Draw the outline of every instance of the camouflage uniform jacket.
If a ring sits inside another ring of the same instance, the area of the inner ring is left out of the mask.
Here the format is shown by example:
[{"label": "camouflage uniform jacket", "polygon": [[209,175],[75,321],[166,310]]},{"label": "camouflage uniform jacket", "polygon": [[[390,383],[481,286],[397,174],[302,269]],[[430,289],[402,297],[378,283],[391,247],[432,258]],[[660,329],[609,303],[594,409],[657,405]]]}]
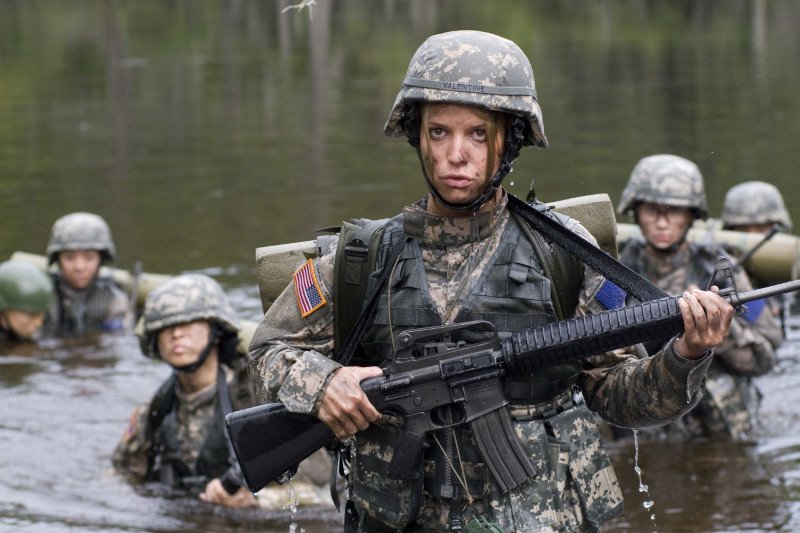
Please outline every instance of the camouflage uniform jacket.
[{"label": "camouflage uniform jacket", "polygon": [[[218,386],[216,382],[199,391],[188,394],[183,391],[173,374],[162,386],[150,402],[137,406],[131,415],[128,427],[116,447],[112,455],[112,463],[117,470],[130,476],[137,481],[160,480],[172,485],[188,488],[202,488],[207,481],[223,474],[229,468],[229,453],[224,432],[224,420],[219,401]],[[234,371],[224,366],[228,391],[234,410],[244,409],[253,405],[250,383],[244,371]],[[158,427],[152,427],[150,412],[160,408],[172,395],[174,391],[174,400]],[[175,471],[168,473],[164,467],[170,462]]]},{"label": "camouflage uniform jacket", "polygon": [[[775,352],[765,333],[781,329],[776,318],[767,308],[750,322],[746,317],[736,317],[732,323],[730,335],[715,350],[715,356],[708,373],[703,401],[682,422],[682,430],[690,435],[705,431],[728,431],[734,438],[743,438],[752,428],[759,395],[750,377],[762,375],[772,369],[776,362]],[[660,256],[650,253],[641,239],[632,239],[623,245],[620,254],[620,261],[653,282],[668,294],[678,295],[691,286],[705,287],[710,279],[717,257],[727,255],[720,247],[690,243],[669,256]],[[735,280],[739,291],[751,290],[751,284],[745,272],[739,271]]]},{"label": "camouflage uniform jacket", "polygon": [[53,273],[56,297],[46,319],[44,330],[53,335],[81,335],[98,331],[118,331],[125,327],[131,313],[128,298],[122,290],[109,278],[98,277],[84,290],[75,290],[68,285],[60,273]]},{"label": "camouflage uniform jacket", "polygon": [[[546,424],[535,415],[546,410],[548,402],[538,406],[521,406],[530,416],[514,412],[516,431],[542,473],[531,484],[501,495],[492,481],[487,481],[477,507],[508,530],[533,531],[593,531],[604,521],[621,512],[621,494],[612,469],[606,458],[597,429],[590,417],[566,419]],[[284,403],[290,411],[315,413],[328,380],[339,364],[332,360],[333,338],[332,286],[334,277],[334,246],[312,265],[326,303],[303,318],[292,283],[270,308],[251,341],[251,355],[264,381],[269,396]],[[638,358],[635,348],[602,354],[586,360],[576,381],[589,407],[614,424],[632,427],[670,422],[688,410],[700,399],[699,388],[710,358],[690,362],[677,356],[670,343],[655,358]],[[515,222],[508,214],[505,197],[491,212],[465,218],[449,219],[427,214],[424,201],[403,211],[404,232],[420,244],[428,288],[442,322],[452,321],[476,289],[479,273],[491,263],[506,228]],[[426,490],[421,510],[414,523],[438,530],[449,528],[446,498],[435,498]],[[604,310],[594,297],[605,279],[586,268],[576,315]],[[568,226],[591,240],[591,236],[574,220]],[[587,477],[597,485],[586,489]]]}]

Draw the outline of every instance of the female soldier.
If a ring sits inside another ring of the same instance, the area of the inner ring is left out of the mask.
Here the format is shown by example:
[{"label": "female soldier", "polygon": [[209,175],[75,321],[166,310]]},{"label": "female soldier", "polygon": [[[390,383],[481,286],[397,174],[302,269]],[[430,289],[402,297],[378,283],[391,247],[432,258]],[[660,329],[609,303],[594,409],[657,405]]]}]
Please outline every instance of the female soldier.
[{"label": "female soldier", "polygon": [[49,333],[60,336],[81,335],[96,331],[115,331],[123,329],[128,323],[130,312],[128,298],[115,284],[112,279],[101,276],[99,272],[102,264],[115,261],[116,252],[109,227],[103,219],[95,214],[78,212],[61,217],[54,224],[46,252],[49,264],[57,264],[58,270],[53,274],[56,290],[56,299],[47,317],[46,327]]},{"label": "female soldier", "polygon": [[[643,239],[632,239],[624,244],[620,252],[620,261],[647,278],[669,294],[677,295],[691,287],[706,286],[713,274],[717,258],[728,255],[717,245],[702,245],[686,241],[686,235],[694,220],[707,218],[708,212],[703,179],[698,167],[688,159],[668,154],[659,154],[643,158],[635,165],[617,208],[620,214],[631,213],[642,232]],[[751,378],[766,373],[775,365],[775,351],[761,331],[780,331],[776,318],[769,311],[752,317],[736,317],[732,323],[730,336],[717,348],[704,385],[704,396],[700,404],[677,424],[668,426],[669,435],[680,438],[707,432],[725,432],[735,439],[745,439],[754,426],[759,394]],[[752,288],[746,272],[740,271],[735,278],[738,290],[746,291]],[[717,279],[715,283],[722,286],[725,280]]]},{"label": "female soldier", "polygon": [[[426,434],[423,467],[400,480],[389,469],[399,434],[393,419],[383,419],[358,385],[361,380],[382,374],[381,367],[394,360],[398,334],[406,329],[483,319],[492,322],[500,336],[558,320],[555,301],[573,301],[563,314],[569,317],[603,310],[601,286],[612,292],[599,274],[580,266],[575,280],[556,279],[557,286],[572,286],[569,294],[553,293],[543,265],[548,259],[534,249],[535,230],[509,212],[513,198],[499,186],[523,145],[547,146],[530,61],[515,43],[495,35],[476,31],[457,31],[431,36],[415,53],[384,130],[389,137],[406,137],[418,153],[429,194],[382,225],[376,267],[366,293],[385,272],[386,286],[375,301],[375,313],[350,364],[343,366],[334,354],[334,330],[343,309],[335,296],[357,287],[356,269],[343,279],[334,273],[347,262],[337,259],[337,247],[298,268],[290,285],[267,311],[250,347],[270,396],[283,402],[289,411],[313,414],[353,447],[346,525],[348,531],[441,531],[465,528],[474,531],[592,531],[622,512],[622,495],[589,408],[615,424],[631,427],[672,421],[698,401],[700,381],[711,359],[708,352],[726,336],[733,311],[716,293],[701,291],[683,294],[680,305],[685,331],[651,359],[638,359],[632,350],[609,352],[580,362],[505,378],[513,429],[535,472],[514,486],[504,490],[488,469],[469,425],[461,424]],[[574,221],[558,220],[588,240],[592,236]],[[469,340],[474,331],[459,331],[449,341]],[[559,248],[551,246],[546,255],[560,255]]]},{"label": "female soldier", "polygon": [[120,470],[139,480],[159,480],[170,486],[199,491],[203,501],[234,507],[256,506],[255,497],[244,487],[224,431],[224,417],[231,411],[245,408],[254,404],[242,358],[237,358],[236,349],[239,321],[220,286],[206,275],[188,274],[173,278],[149,294],[137,332],[142,350],[146,356],[162,360],[173,368],[174,372],[161,386],[151,401],[133,411],[128,428],[114,452],[112,462]]}]

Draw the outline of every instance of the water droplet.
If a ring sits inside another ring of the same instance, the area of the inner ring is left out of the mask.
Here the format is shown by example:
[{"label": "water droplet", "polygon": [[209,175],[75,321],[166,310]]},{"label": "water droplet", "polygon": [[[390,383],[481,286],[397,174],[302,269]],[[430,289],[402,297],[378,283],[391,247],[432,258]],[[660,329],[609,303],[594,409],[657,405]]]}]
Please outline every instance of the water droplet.
[{"label": "water droplet", "polygon": [[510,186],[511,186],[513,187],[515,183],[513,180],[510,182]]},{"label": "water droplet", "polygon": [[652,506],[653,508],[654,502],[651,500],[650,500],[643,502],[643,504],[642,505],[644,509],[650,509]]}]

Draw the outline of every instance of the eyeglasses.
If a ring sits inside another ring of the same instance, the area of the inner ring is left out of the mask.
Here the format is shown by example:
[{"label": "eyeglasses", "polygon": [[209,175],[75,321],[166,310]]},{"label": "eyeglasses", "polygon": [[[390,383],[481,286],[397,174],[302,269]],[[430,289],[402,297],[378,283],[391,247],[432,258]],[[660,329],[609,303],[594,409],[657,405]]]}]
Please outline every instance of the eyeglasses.
[{"label": "eyeglasses", "polygon": [[637,209],[637,213],[640,220],[644,222],[653,222],[662,217],[671,222],[678,221],[683,217],[690,214],[690,209],[683,207],[679,207],[660,205],[648,203],[640,203]]}]

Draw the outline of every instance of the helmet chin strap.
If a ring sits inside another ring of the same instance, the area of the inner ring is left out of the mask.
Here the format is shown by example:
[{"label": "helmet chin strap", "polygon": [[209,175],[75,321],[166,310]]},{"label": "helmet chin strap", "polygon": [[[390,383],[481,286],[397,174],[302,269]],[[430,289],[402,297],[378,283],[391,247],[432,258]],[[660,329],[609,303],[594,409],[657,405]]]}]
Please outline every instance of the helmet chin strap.
[{"label": "helmet chin strap", "polygon": [[179,372],[191,373],[195,371],[203,365],[209,356],[211,350],[216,343],[219,335],[219,331],[216,324],[212,324],[210,329],[208,342],[196,361],[187,365],[179,366],[168,363],[175,370]]},{"label": "helmet chin strap", "polygon": [[513,161],[517,158],[524,143],[526,122],[522,118],[515,116],[506,131],[503,154],[499,168],[481,195],[469,202],[459,203],[450,202],[443,198],[434,186],[426,171],[420,145],[420,125],[416,108],[406,109],[404,124],[408,137],[408,142],[414,147],[418,154],[428,189],[436,202],[451,210],[475,213],[487,202],[493,199],[505,176],[511,172]]}]

